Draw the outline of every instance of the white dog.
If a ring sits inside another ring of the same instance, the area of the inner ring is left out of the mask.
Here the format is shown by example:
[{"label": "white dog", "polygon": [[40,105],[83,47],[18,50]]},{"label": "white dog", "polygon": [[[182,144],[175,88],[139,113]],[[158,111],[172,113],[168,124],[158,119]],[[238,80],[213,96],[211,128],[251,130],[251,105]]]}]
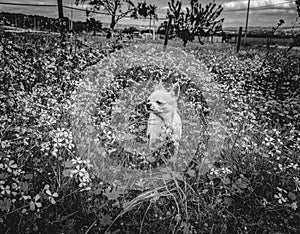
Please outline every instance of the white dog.
[{"label": "white dog", "polygon": [[176,146],[178,146],[182,133],[182,124],[181,119],[177,111],[177,102],[179,95],[180,91],[180,87],[178,83],[174,84],[171,90],[167,91],[163,86],[161,81],[156,87],[153,93],[149,97],[147,103],[147,108],[151,111],[148,121],[147,131],[147,135],[149,139],[149,148],[152,150],[156,148],[159,142],[165,142],[169,136]]}]

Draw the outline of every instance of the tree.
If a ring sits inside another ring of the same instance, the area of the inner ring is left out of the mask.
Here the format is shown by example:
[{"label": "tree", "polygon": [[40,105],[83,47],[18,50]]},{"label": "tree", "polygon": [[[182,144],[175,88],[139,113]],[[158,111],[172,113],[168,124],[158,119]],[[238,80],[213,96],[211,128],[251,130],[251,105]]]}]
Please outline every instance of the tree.
[{"label": "tree", "polygon": [[182,9],[182,5],[181,1],[177,1],[171,0],[171,2],[168,2],[169,9],[168,10],[168,17],[172,16],[173,20],[173,24],[175,31],[176,35],[183,41],[183,44],[185,47],[188,41],[193,41],[196,35],[201,43],[201,36],[208,36],[213,34],[218,31],[222,31],[222,25],[225,18],[219,19],[218,18],[223,10],[221,5],[218,6],[214,3],[210,3],[204,7],[196,0],[190,0],[190,8],[187,7],[185,12]]},{"label": "tree", "polygon": [[[168,25],[168,21],[163,21],[165,22],[162,22],[160,26],[159,26],[157,30],[157,34],[161,34],[161,38],[163,38],[163,36],[165,36]],[[174,32],[175,30],[173,25],[170,25],[169,32],[169,39],[175,38],[176,36]]]},{"label": "tree", "polygon": [[300,0],[296,0],[295,2],[296,6],[297,14],[298,12],[298,17],[300,17]]},{"label": "tree", "polygon": [[136,8],[133,2],[134,1],[128,0],[80,0],[75,0],[75,4],[77,5],[80,3],[84,3],[88,1],[89,5],[93,6],[92,7],[92,10],[104,10],[107,14],[111,16],[111,20],[110,27],[112,30],[118,22],[118,21],[127,16],[129,16],[133,13]]},{"label": "tree", "polygon": [[299,33],[295,34],[294,30],[293,30],[299,17],[300,17],[300,0],[296,0],[295,2],[296,6],[297,14],[295,22],[293,23],[292,32],[292,36],[293,34],[292,40],[293,40],[288,49],[287,52],[291,50],[294,46],[300,46],[300,35]]},{"label": "tree", "polygon": [[150,17],[150,27],[151,29],[151,24],[152,16],[154,21],[158,19],[158,15],[156,13],[157,6],[155,5],[151,5],[150,3],[149,7],[149,11],[148,14]]},{"label": "tree", "polygon": [[144,18],[149,17],[150,19],[149,28],[151,28],[151,23],[152,19],[155,20],[159,19],[158,18],[158,16],[156,12],[157,6],[153,4],[154,5],[150,4],[148,5],[145,0],[143,3],[138,3],[137,7],[136,8],[132,14],[132,18],[133,17],[136,19],[140,18],[138,17],[140,16]]}]

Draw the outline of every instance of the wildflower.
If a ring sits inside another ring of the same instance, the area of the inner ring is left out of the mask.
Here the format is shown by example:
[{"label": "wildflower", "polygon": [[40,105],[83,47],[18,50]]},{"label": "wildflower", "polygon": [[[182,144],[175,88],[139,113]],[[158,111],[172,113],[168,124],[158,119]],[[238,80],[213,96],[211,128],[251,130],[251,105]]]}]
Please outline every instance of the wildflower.
[{"label": "wildflower", "polygon": [[56,203],[55,198],[59,197],[58,196],[58,193],[56,192],[52,193],[49,188],[51,187],[47,184],[48,185],[45,185],[44,189],[46,194],[48,195],[48,198],[51,203],[54,204]]},{"label": "wildflower", "polygon": [[39,202],[40,199],[40,195],[38,193],[29,204],[30,208],[30,210],[34,211],[36,207],[37,208],[40,208],[42,206],[41,202]]},{"label": "wildflower", "polygon": [[4,148],[2,149],[9,147],[10,146],[10,142],[6,140],[5,141],[1,141],[0,139],[1,144],[1,148]]},{"label": "wildflower", "polygon": [[6,168],[8,172],[11,172],[9,173],[13,172],[14,171],[12,170],[17,168],[17,164],[15,164],[13,160],[10,160],[8,164],[5,165]]},{"label": "wildflower", "polygon": [[298,202],[294,202],[289,206],[294,210],[296,210],[298,208],[297,203]]},{"label": "wildflower", "polygon": [[300,179],[297,177],[293,177],[294,179],[295,184],[296,188],[297,189],[295,190],[300,192]]},{"label": "wildflower", "polygon": [[278,203],[281,204],[287,202],[287,198],[283,197],[284,196],[280,193],[276,194],[274,196],[277,200],[278,198]]},{"label": "wildflower", "polygon": [[77,159],[72,159],[73,164],[79,164],[83,163],[83,160],[79,157],[75,158]]},{"label": "wildflower", "polygon": [[262,143],[267,146],[269,146],[274,145],[273,140],[274,142],[274,138],[270,137],[271,136],[266,136],[263,141]]},{"label": "wildflower", "polygon": [[2,184],[0,187],[2,191],[1,190],[1,194],[5,195],[4,194],[10,195],[9,194],[11,193],[10,186],[8,185],[4,187]]},{"label": "wildflower", "polygon": [[262,204],[265,208],[269,202],[264,198],[262,200]]},{"label": "wildflower", "polygon": [[41,146],[41,151],[45,151],[50,150],[50,143],[48,142],[44,142],[46,143],[42,143]]}]

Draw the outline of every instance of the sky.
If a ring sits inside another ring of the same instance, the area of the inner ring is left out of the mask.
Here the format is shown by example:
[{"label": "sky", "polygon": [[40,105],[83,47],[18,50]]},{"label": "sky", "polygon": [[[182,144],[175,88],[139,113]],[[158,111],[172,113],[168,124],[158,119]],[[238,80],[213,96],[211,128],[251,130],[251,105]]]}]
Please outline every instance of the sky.
[{"label": "sky", "polygon": [[[250,6],[248,27],[257,27],[255,26],[271,27],[276,26],[279,19],[283,19],[285,22],[284,27],[290,27],[295,20],[297,15],[295,3],[295,0],[250,0]],[[58,12],[57,7],[42,6],[45,5],[57,4],[57,0],[0,0],[0,12],[10,12],[46,16],[56,18],[58,17]],[[222,5],[224,9],[220,17],[225,19],[223,26],[224,28],[229,27],[245,27],[246,21],[246,16],[248,0],[200,0],[198,1],[204,5],[214,1],[218,5]],[[168,7],[168,0],[146,0],[147,3],[156,5],[159,18],[164,18]],[[140,24],[147,25],[149,20],[143,19],[139,21],[127,18],[120,21],[120,24]],[[85,21],[86,15],[84,11],[73,10],[73,19],[78,20]],[[63,0],[63,6],[72,6],[80,9],[84,9],[89,5],[74,5],[75,0]],[[91,16],[103,22],[107,23],[111,22],[109,16],[103,15],[95,14]],[[1,3],[11,3],[34,4],[41,4],[41,6],[21,6],[1,5]],[[64,15],[71,18],[71,10],[64,8]],[[182,7],[189,6],[190,0],[182,0]],[[140,2],[145,0],[132,0],[135,2]],[[158,25],[164,21],[159,21],[155,23]]]}]

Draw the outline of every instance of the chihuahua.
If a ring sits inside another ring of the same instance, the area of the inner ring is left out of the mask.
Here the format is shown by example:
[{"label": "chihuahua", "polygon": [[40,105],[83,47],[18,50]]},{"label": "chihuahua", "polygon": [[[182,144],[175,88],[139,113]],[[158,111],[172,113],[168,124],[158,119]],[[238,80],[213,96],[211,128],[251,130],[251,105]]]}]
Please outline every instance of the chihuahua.
[{"label": "chihuahua", "polygon": [[178,147],[182,132],[182,125],[181,118],[177,111],[177,102],[179,95],[180,91],[180,87],[178,83],[174,84],[171,90],[167,91],[163,86],[161,81],[156,87],[153,93],[149,97],[147,103],[147,108],[150,112],[147,127],[147,134],[149,141],[149,146],[150,150],[156,149],[159,144],[157,143],[161,142],[163,143],[169,140],[173,141],[176,148]]}]

